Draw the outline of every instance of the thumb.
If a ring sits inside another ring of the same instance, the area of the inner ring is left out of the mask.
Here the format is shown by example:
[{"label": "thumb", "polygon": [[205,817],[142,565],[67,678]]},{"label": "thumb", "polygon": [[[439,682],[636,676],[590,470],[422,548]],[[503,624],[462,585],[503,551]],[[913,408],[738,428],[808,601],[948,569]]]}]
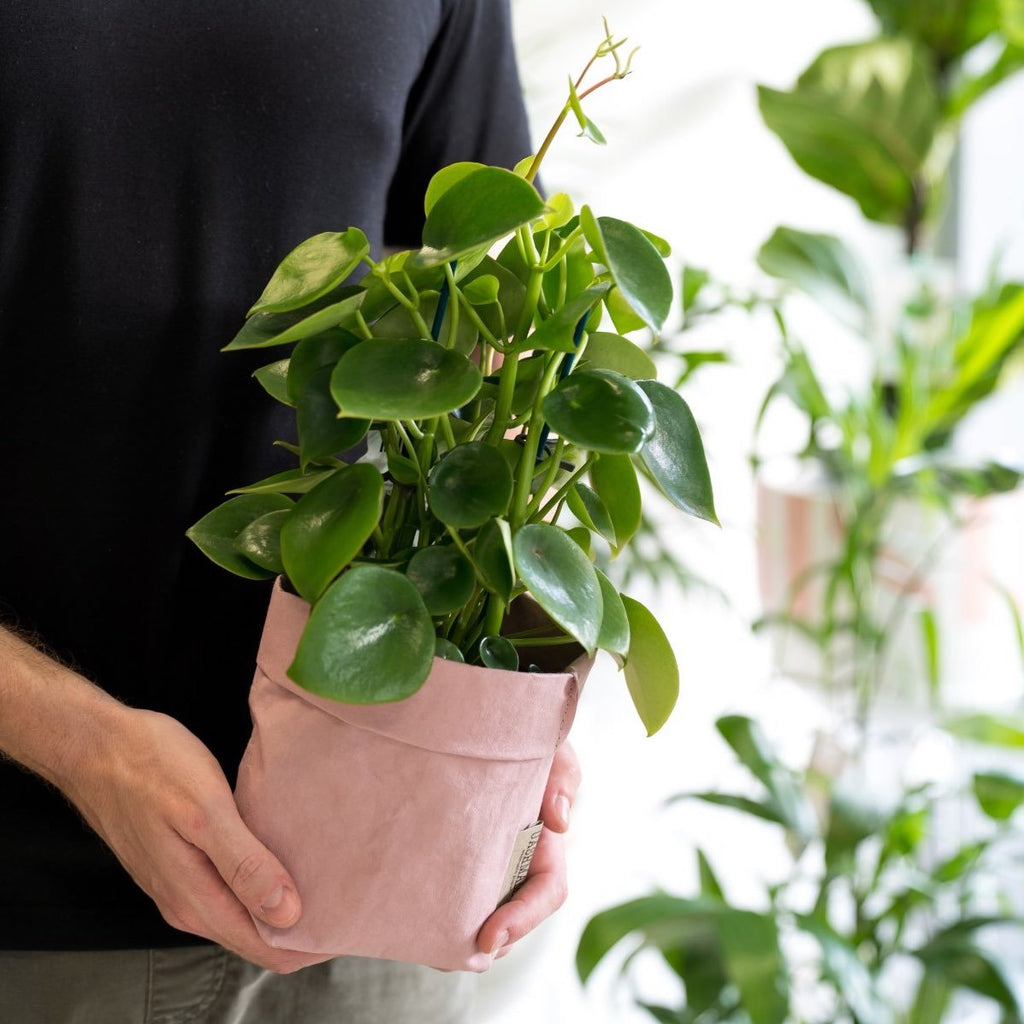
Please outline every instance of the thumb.
[{"label": "thumb", "polygon": [[278,859],[248,829],[232,803],[218,819],[217,825],[209,831],[209,845],[205,852],[236,897],[253,915],[271,926],[282,928],[293,926],[301,916],[302,908],[295,883]]}]

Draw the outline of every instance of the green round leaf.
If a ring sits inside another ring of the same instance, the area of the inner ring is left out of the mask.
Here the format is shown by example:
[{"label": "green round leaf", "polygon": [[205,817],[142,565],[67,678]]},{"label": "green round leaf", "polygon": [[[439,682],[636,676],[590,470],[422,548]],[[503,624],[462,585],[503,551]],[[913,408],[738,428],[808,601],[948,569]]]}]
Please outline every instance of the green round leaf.
[{"label": "green round leaf", "polygon": [[679,685],[678,668],[672,647],[656,619],[643,604],[625,595],[621,595],[630,630],[630,644],[624,671],[629,693],[649,736],[658,731],[667,720],[678,699]]},{"label": "green round leaf", "polygon": [[439,199],[457,183],[470,174],[486,167],[483,163],[468,161],[462,161],[443,167],[433,175],[426,189],[424,200],[424,214],[429,214]]},{"label": "green round leaf", "polygon": [[302,309],[281,313],[258,312],[251,315],[236,336],[221,351],[228,351],[276,346],[298,341],[346,323],[351,323],[364,300],[364,292],[361,288],[342,286]]},{"label": "green round leaf", "polygon": [[620,335],[604,332],[594,332],[588,336],[587,344],[579,364],[580,368],[592,367],[612,370],[634,380],[657,378],[657,370],[653,361],[647,353],[632,341]]},{"label": "green round leaf", "polygon": [[603,608],[601,589],[594,567],[578,545],[559,528],[548,524],[536,523],[523,526],[513,537],[513,550],[517,572],[540,607],[590,653],[596,648]]},{"label": "green round leaf", "polygon": [[662,327],[670,310],[673,292],[671,279],[663,259],[652,241],[638,228],[627,222],[608,217],[595,218],[588,207],[582,207],[580,221],[588,240],[598,256],[607,267],[627,304],[646,324],[656,331]]},{"label": "green round leaf", "polygon": [[369,245],[365,234],[355,227],[343,232],[325,232],[308,239],[295,248],[278,267],[260,298],[250,310],[250,315],[258,312],[277,313],[294,310],[316,300],[334,289],[357,268],[369,251]]},{"label": "green round leaf", "polygon": [[480,641],[479,648],[480,660],[485,667],[508,671],[519,671],[519,657],[515,647],[510,641],[503,637],[497,636],[486,636]]},{"label": "green round leaf", "polygon": [[625,546],[640,527],[642,518],[642,499],[636,472],[631,459],[627,456],[603,454],[590,466],[590,478],[596,494],[611,521],[614,547],[617,553]]},{"label": "green round leaf", "polygon": [[507,512],[513,489],[513,478],[507,462],[498,449],[481,442],[471,442],[454,447],[430,472],[428,496],[432,511],[442,522],[455,527],[479,526],[489,519]]},{"label": "green round leaf", "polygon": [[287,379],[289,364],[289,359],[283,359],[259,368],[254,371],[253,375],[267,393],[278,401],[286,405],[294,405],[287,391]]},{"label": "green round leaf", "polygon": [[292,352],[287,373],[287,391],[292,405],[297,404],[306,383],[314,371],[326,366],[334,366],[345,352],[359,344],[361,338],[342,328],[332,328],[317,334],[300,340]]},{"label": "green round leaf", "polygon": [[366,462],[338,469],[299,500],[290,519],[283,527],[281,536],[282,554],[287,575],[299,593],[310,602],[316,601],[331,582],[360,551],[378,523],[384,492],[383,478],[376,468]]},{"label": "green round leaf", "polygon": [[235,541],[235,549],[250,561],[276,576],[285,573],[280,550],[280,533],[284,523],[291,514],[292,508],[287,508],[269,512],[255,520],[242,530]]},{"label": "green round leaf", "polygon": [[472,566],[454,546],[434,546],[418,550],[410,560],[406,570],[407,577],[414,583],[431,615],[436,616],[444,615],[464,606],[472,595],[476,582]]},{"label": "green round leaf", "polygon": [[651,436],[655,426],[654,411],[646,395],[634,382],[611,370],[587,369],[572,373],[544,398],[543,414],[553,430],[566,440],[592,451],[629,454],[639,452]]},{"label": "green round leaf", "polygon": [[298,685],[320,696],[355,704],[369,704],[402,700],[418,690],[429,674],[435,651],[434,625],[415,586],[401,573],[377,566],[357,566],[342,575],[313,607],[288,674]]},{"label": "green round leaf", "polygon": [[474,397],[481,386],[482,376],[477,366],[464,356],[433,342],[418,339],[388,340],[373,339],[359,344],[346,353],[337,364],[331,380],[331,391],[343,415],[371,419],[394,420],[420,419],[438,416],[458,409]]},{"label": "green round leaf", "polygon": [[427,216],[423,232],[423,262],[430,264],[449,262],[465,252],[478,248],[489,248],[492,243],[544,213],[544,203],[533,186],[512,172],[496,167],[482,167],[460,178],[437,199]]},{"label": "green round leaf", "polygon": [[623,656],[629,651],[630,641],[630,632],[629,623],[622,598],[607,576],[599,570],[595,570],[601,588],[603,611],[597,646],[601,649]]},{"label": "green round leaf", "polygon": [[687,403],[677,392],[655,380],[637,382],[649,399],[655,411],[656,425],[653,435],[641,451],[642,461],[665,494],[676,506],[692,515],[717,524],[711,481],[699,431]]},{"label": "green round leaf", "polygon": [[293,508],[293,502],[282,494],[244,494],[230,499],[208,513],[186,531],[186,536],[196,544],[205,555],[222,568],[245,578],[260,580],[272,578],[275,573],[257,565],[242,555],[235,547],[236,539],[251,523],[270,512]]},{"label": "green round leaf", "polygon": [[602,501],[595,492],[578,480],[567,492],[567,504],[570,511],[587,529],[603,536],[611,545],[615,544],[614,528],[608,512]]},{"label": "green round leaf", "polygon": [[447,639],[438,637],[435,641],[435,656],[442,659],[460,663],[464,663],[465,659],[462,652],[459,647]]},{"label": "green round leaf", "polygon": [[492,519],[483,525],[478,532],[473,550],[473,555],[477,569],[486,587],[508,604],[514,584],[513,557],[509,524],[504,519]]},{"label": "green round leaf", "polygon": [[368,432],[370,421],[366,419],[338,418],[338,409],[330,390],[330,384],[333,367],[328,365],[320,367],[310,375],[301,393],[297,407],[297,422],[300,445],[301,464],[303,468],[312,460],[344,451],[358,443]]}]

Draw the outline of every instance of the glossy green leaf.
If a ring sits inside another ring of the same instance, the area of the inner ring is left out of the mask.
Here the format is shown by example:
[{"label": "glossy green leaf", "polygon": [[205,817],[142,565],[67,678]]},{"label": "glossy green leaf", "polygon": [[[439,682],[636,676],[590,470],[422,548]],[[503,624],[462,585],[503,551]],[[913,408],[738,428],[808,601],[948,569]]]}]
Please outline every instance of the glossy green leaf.
[{"label": "glossy green leaf", "polygon": [[287,574],[297,591],[308,601],[315,602],[331,582],[359,553],[377,525],[384,495],[383,478],[376,468],[366,462],[338,469],[299,500],[291,517],[282,530],[282,553]]},{"label": "glossy green leaf", "polygon": [[396,420],[429,418],[445,414],[463,406],[475,396],[482,382],[480,370],[466,357],[432,342],[418,339],[400,340],[372,340],[361,343],[347,352],[338,363],[331,380],[331,391],[343,415],[371,419]]},{"label": "glossy green leaf", "polygon": [[516,570],[538,605],[559,625],[575,638],[591,654],[596,648],[602,616],[603,604],[600,585],[594,567],[577,545],[557,527],[541,523],[524,525],[513,536],[513,551]]},{"label": "glossy green leaf", "polygon": [[519,671],[519,655],[514,645],[504,637],[498,636],[486,636],[479,643],[479,653],[481,662],[485,667],[495,669],[507,671]]},{"label": "glossy green leaf", "polygon": [[725,907],[716,917],[717,932],[727,973],[739,992],[740,999],[752,1024],[784,1024],[789,1018],[789,993],[786,963],[780,947],[777,923],[772,915]]},{"label": "glossy green leaf", "polygon": [[326,365],[320,367],[309,376],[303,388],[297,404],[297,420],[302,467],[306,467],[311,460],[343,452],[358,443],[368,432],[370,421],[366,419],[338,418],[338,408],[330,389],[333,366]]},{"label": "glossy green leaf", "polygon": [[307,381],[315,371],[326,366],[334,366],[345,352],[357,345],[361,339],[352,333],[341,328],[334,328],[309,337],[298,342],[293,351],[289,363],[287,378],[288,395],[292,404],[297,404]]},{"label": "glossy green leaf", "polygon": [[613,547],[619,552],[636,533],[640,526],[642,518],[642,499],[636,471],[629,456],[602,454],[590,467],[590,479],[595,491],[611,521],[613,536]]},{"label": "glossy green leaf", "polygon": [[499,282],[496,276],[488,274],[484,274],[468,282],[462,289],[463,294],[472,305],[486,305],[497,301],[499,293]]},{"label": "glossy green leaf", "polygon": [[588,207],[582,207],[580,220],[588,241],[607,268],[627,303],[642,320],[655,331],[660,330],[668,316],[673,292],[671,279],[663,259],[652,242],[640,229],[629,223],[609,217],[594,218]]},{"label": "glossy green leaf", "polygon": [[302,242],[282,261],[249,314],[286,312],[305,306],[333,290],[354,272],[369,252],[369,243],[364,233],[355,227],[343,232],[327,232],[316,235]]},{"label": "glossy green leaf", "polygon": [[401,573],[378,566],[357,566],[342,575],[314,605],[288,674],[297,684],[319,696],[355,704],[369,704],[401,700],[416,692],[427,678],[434,658],[435,638],[432,620],[415,586]]},{"label": "glossy green leaf", "polygon": [[456,547],[437,545],[420,549],[412,556],[406,569],[406,575],[413,582],[432,616],[441,616],[463,607],[472,595],[476,584],[473,568]]},{"label": "glossy green leaf", "polygon": [[633,342],[620,335],[604,332],[594,332],[589,335],[585,349],[578,368],[593,368],[608,369],[634,380],[649,379],[657,379],[657,369],[653,361],[647,353]]},{"label": "glossy green leaf", "polygon": [[449,262],[474,249],[486,248],[506,235],[541,215],[544,210],[544,203],[533,186],[512,172],[496,167],[481,167],[463,176],[443,192],[432,206],[427,216],[423,231],[424,250],[421,254],[421,262],[426,265]]},{"label": "glossy green leaf", "polygon": [[443,167],[432,176],[425,193],[424,202],[424,213],[429,214],[440,198],[456,184],[473,172],[483,169],[486,165],[478,162],[462,161]]},{"label": "glossy green leaf", "polygon": [[638,452],[651,440],[655,429],[655,415],[650,401],[643,390],[634,382],[611,370],[586,369],[573,372],[545,397],[542,408],[545,419],[559,436],[588,450],[616,454]]},{"label": "glossy green leaf", "polygon": [[587,486],[578,481],[567,492],[567,506],[572,513],[588,530],[598,533],[606,539],[613,546],[615,542],[614,529],[611,518],[601,499]]},{"label": "glossy green leaf", "polygon": [[597,641],[598,648],[626,657],[630,646],[630,625],[622,597],[606,575],[599,570],[595,570],[601,590],[603,611]]},{"label": "glossy green leaf", "polygon": [[285,405],[292,405],[287,388],[287,380],[289,360],[283,359],[259,368],[252,374],[269,395]]},{"label": "glossy green leaf", "polygon": [[1024,777],[1000,771],[984,771],[974,773],[972,781],[972,788],[979,805],[986,815],[995,821],[1007,821],[1024,802]]},{"label": "glossy green leaf", "polygon": [[779,812],[781,819],[794,834],[803,840],[812,839],[817,829],[817,822],[815,812],[808,796],[793,773],[782,763],[772,749],[757,722],[745,716],[727,715],[718,719],[715,726],[739,759],[766,788],[774,806]]},{"label": "glossy green leaf", "polygon": [[283,524],[291,514],[291,508],[269,512],[255,520],[243,529],[234,542],[236,550],[245,558],[276,576],[285,573],[280,548],[280,534]]},{"label": "glossy green leaf", "polygon": [[[489,256],[485,256],[474,270],[466,275],[460,285],[472,301],[485,300],[484,304],[476,306],[476,314],[496,338],[508,338],[520,320],[525,300],[525,287],[518,277]],[[446,338],[449,320],[446,316],[441,336]],[[460,321],[460,333],[468,324],[468,319],[464,316]],[[466,355],[461,339],[456,347]]]},{"label": "glossy green leaf", "polygon": [[442,659],[460,663],[464,663],[465,659],[459,647],[447,639],[438,637],[435,641],[435,656]]},{"label": "glossy green leaf", "polygon": [[249,485],[233,489],[229,494],[277,494],[286,493],[305,494],[332,473],[333,469],[321,468],[296,468],[276,474]]},{"label": "glossy green leaf", "polygon": [[503,455],[494,447],[482,442],[470,442],[455,447],[435,465],[429,476],[428,497],[432,512],[444,523],[459,528],[478,526],[488,520],[506,513],[512,496],[513,480],[509,466]]},{"label": "glossy green leaf", "polygon": [[779,809],[772,803],[762,801],[740,795],[710,791],[702,791],[682,794],[678,799],[694,799],[715,806],[727,808],[766,821],[784,826],[786,823]]},{"label": "glossy green leaf", "polygon": [[760,108],[767,125],[779,136],[799,166],[806,172],[852,197],[868,219],[901,225],[914,198],[914,187],[933,144],[940,119],[940,108],[928,55],[912,39],[879,39],[831,48],[821,53],[799,79],[794,89],[788,92],[759,87]]},{"label": "glossy green leaf", "polygon": [[364,294],[363,289],[352,287],[342,287],[323,299],[301,310],[285,313],[255,313],[248,319],[243,327],[222,351],[262,348],[292,343],[350,322],[362,305]]},{"label": "glossy green leaf", "polygon": [[574,338],[578,323],[594,309],[608,290],[606,283],[591,286],[541,323],[535,331],[525,339],[524,348],[573,352],[576,348]]},{"label": "glossy green leaf", "polygon": [[638,601],[625,595],[621,595],[630,629],[630,644],[624,667],[624,673],[630,695],[649,736],[657,732],[666,722],[678,699],[679,687],[678,667],[672,647],[660,625],[650,611]]},{"label": "glossy green leaf", "polygon": [[482,526],[477,535],[473,549],[473,556],[478,571],[485,586],[504,601],[509,602],[514,583],[514,566],[510,527],[506,520],[498,518],[490,520]]},{"label": "glossy green leaf", "polygon": [[186,535],[205,555],[222,568],[245,578],[260,580],[270,578],[275,574],[255,564],[241,554],[235,547],[236,539],[252,522],[271,512],[291,509],[294,502],[280,494],[246,494],[232,498],[213,509],[186,531]]},{"label": "glossy green leaf", "polygon": [[868,314],[868,295],[865,271],[860,263],[842,241],[831,235],[809,233],[780,225],[762,246],[757,255],[757,261],[762,270],[799,288],[817,300],[855,328],[864,329]]},{"label": "glossy green leaf", "polygon": [[415,486],[420,478],[420,473],[416,463],[411,459],[391,450],[387,451],[387,460],[388,472],[394,481],[407,486]]},{"label": "glossy green leaf", "polygon": [[[624,336],[642,330],[646,330],[648,326],[645,320],[633,310],[626,298],[618,287],[612,287],[605,297],[604,303],[616,333]],[[598,325],[591,325],[595,330]]]},{"label": "glossy green leaf", "polygon": [[647,395],[654,409],[656,422],[653,435],[641,451],[641,459],[663,492],[676,506],[694,516],[717,524],[712,487],[701,438],[692,414],[685,400],[676,392],[655,380],[639,381],[637,385]]}]

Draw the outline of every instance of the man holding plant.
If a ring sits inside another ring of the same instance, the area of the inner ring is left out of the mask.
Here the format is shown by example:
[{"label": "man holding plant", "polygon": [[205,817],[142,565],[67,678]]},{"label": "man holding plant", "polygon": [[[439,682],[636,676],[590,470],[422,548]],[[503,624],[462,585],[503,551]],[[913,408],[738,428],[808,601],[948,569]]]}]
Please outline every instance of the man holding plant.
[{"label": "man holding plant", "polygon": [[[282,9],[259,0],[241,15],[186,0],[153,10],[111,1],[97,11],[75,0],[52,8],[6,4],[0,11],[0,36],[18,42],[0,69],[2,257],[0,261],[0,422],[10,483],[0,513],[0,724],[0,776],[0,904],[6,925],[0,951],[0,1018],[8,1024],[93,1020],[180,1021],[462,1019],[462,982],[418,968],[322,958],[269,948],[260,939],[249,915],[286,927],[302,915],[301,896],[285,869],[239,819],[228,782],[249,731],[246,696],[266,595],[209,567],[181,538],[185,528],[219,499],[225,480],[255,479],[274,471],[269,441],[282,435],[258,389],[217,353],[282,252],[326,224],[365,226],[373,244],[418,244],[424,186],[436,169],[460,158],[512,166],[529,148],[504,3],[487,0],[327,4],[306,0]],[[579,779],[576,761],[565,747],[553,769],[543,809],[547,829],[527,885],[479,932],[480,949],[499,957],[564,899],[565,873],[560,841]]]}]

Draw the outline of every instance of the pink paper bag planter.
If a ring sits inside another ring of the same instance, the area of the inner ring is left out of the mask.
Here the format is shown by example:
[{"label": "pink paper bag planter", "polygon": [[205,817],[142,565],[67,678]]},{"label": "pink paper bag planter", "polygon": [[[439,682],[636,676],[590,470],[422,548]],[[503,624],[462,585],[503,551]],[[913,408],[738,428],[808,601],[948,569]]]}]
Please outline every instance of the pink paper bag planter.
[{"label": "pink paper bag planter", "polygon": [[239,770],[236,797],[242,816],[256,835],[279,857],[296,881],[303,905],[302,919],[291,929],[275,929],[256,921],[261,935],[271,946],[318,953],[386,958],[448,969],[487,970],[491,958],[476,949],[476,933],[499,902],[519,834],[536,822],[555,750],[567,735],[590,660],[581,659],[563,673],[538,674],[492,670],[436,659],[424,687],[407,700],[381,705],[352,705],[318,697],[299,688],[285,675],[310,610],[306,601],[283,590],[278,580],[271,599],[250,696],[253,732]]}]

